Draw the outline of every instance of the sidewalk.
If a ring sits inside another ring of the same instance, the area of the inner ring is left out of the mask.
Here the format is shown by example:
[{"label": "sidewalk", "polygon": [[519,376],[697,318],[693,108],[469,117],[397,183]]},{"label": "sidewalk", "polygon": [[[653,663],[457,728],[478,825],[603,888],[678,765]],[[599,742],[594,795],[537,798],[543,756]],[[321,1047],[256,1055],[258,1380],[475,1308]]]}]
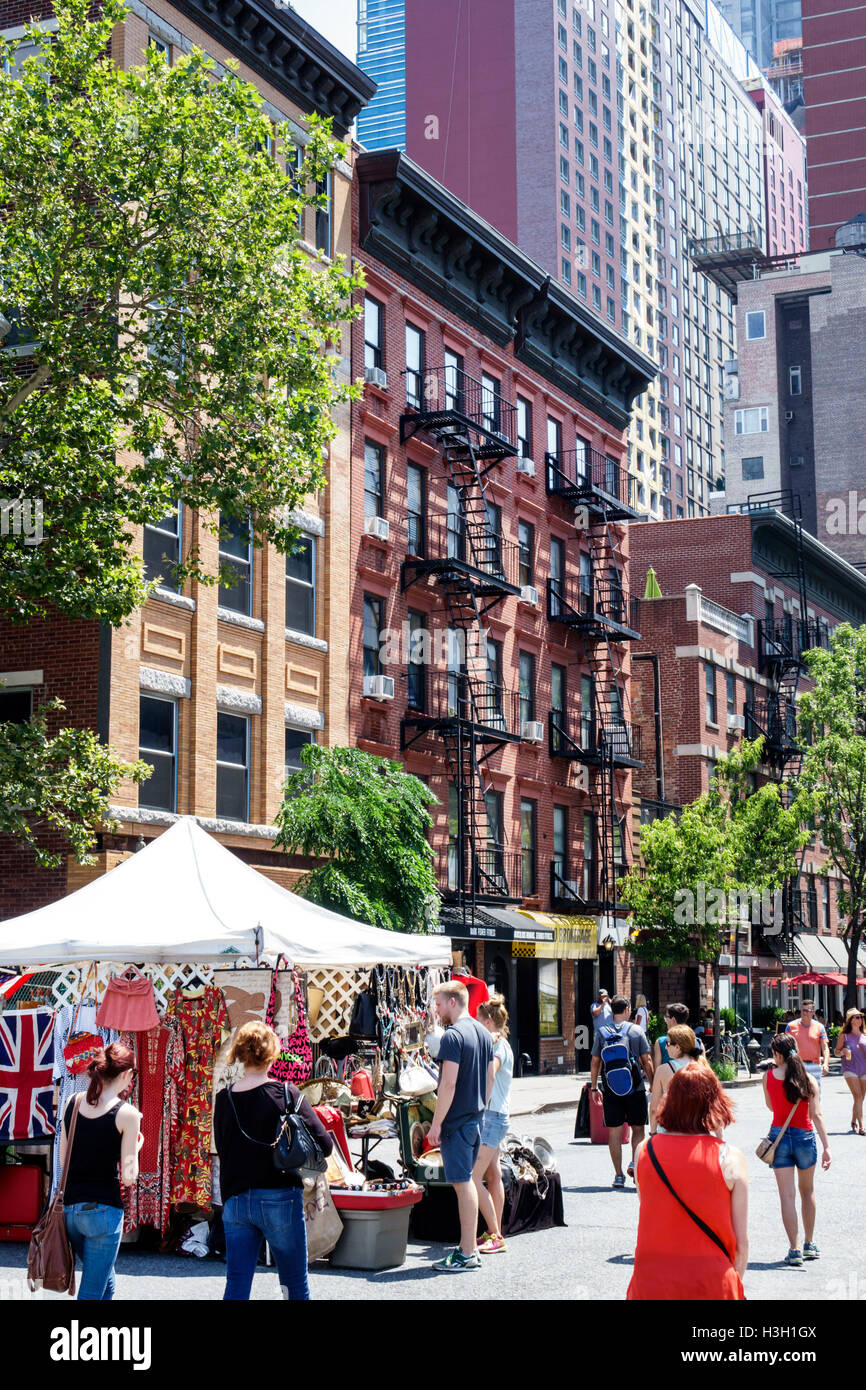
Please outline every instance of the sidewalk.
[{"label": "sidewalk", "polygon": [[[589,1081],[589,1071],[576,1074],[544,1076],[532,1076],[516,1079],[512,1083],[510,1099],[510,1113],[511,1117],[538,1115],[571,1108],[576,1109],[583,1084]],[[750,1077],[743,1076],[736,1081],[724,1083],[725,1090],[759,1085],[761,1080],[760,1074]]]}]

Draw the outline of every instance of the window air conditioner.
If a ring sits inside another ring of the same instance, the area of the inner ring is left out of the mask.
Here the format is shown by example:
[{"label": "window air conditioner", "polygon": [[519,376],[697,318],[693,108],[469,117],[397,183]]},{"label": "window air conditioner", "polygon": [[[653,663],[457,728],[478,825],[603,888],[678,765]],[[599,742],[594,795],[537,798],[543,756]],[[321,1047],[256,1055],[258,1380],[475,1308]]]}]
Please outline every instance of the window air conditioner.
[{"label": "window air conditioner", "polygon": [[390,525],[389,520],[379,517],[365,517],[364,529],[365,535],[371,536],[384,542],[389,541]]},{"label": "window air conditioner", "polygon": [[529,585],[525,585],[521,587],[520,600],[528,605],[538,606],[539,600],[538,590],[535,586]]},{"label": "window air conditioner", "polygon": [[534,743],[542,743],[544,735],[544,725],[542,721],[532,720],[522,721],[521,737],[523,741]]},{"label": "window air conditioner", "polygon": [[786,422],[792,422],[794,419],[794,410],[785,410],[785,418]]},{"label": "window air conditioner", "polygon": [[387,374],[384,369],[376,367],[367,367],[365,370],[365,381],[382,389],[387,389]]},{"label": "window air conditioner", "polygon": [[536,469],[534,461],[528,457],[519,456],[517,460],[517,472],[529,477],[535,477]]},{"label": "window air conditioner", "polygon": [[394,699],[394,678],[380,675],[374,676],[363,676],[363,695],[368,698],[382,701]]},{"label": "window air conditioner", "polygon": [[745,719],[743,715],[733,714],[728,714],[727,719],[727,727],[728,731],[740,731],[744,730],[745,724]]}]

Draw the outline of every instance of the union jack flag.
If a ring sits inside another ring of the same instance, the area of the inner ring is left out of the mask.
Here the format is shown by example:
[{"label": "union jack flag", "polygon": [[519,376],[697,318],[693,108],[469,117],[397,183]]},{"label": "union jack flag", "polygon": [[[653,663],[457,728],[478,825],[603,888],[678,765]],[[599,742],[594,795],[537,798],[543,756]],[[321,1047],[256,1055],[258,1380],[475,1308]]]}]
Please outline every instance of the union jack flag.
[{"label": "union jack flag", "polygon": [[0,1142],[37,1138],[52,1135],[54,1131],[53,1065],[54,1057],[54,1013],[48,1010],[27,1010],[0,1014]]}]

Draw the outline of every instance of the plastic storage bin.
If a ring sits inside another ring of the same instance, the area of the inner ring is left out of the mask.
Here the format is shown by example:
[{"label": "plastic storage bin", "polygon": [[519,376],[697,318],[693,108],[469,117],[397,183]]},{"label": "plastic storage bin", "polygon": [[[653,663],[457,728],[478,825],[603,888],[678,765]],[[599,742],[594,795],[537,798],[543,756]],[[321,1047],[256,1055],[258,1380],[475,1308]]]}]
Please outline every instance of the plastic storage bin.
[{"label": "plastic storage bin", "polygon": [[405,1261],[411,1208],[424,1194],[420,1191],[399,1192],[376,1197],[359,1193],[343,1194],[333,1190],[332,1195],[343,1223],[343,1234],[328,1258],[333,1266],[374,1271],[401,1266]]}]

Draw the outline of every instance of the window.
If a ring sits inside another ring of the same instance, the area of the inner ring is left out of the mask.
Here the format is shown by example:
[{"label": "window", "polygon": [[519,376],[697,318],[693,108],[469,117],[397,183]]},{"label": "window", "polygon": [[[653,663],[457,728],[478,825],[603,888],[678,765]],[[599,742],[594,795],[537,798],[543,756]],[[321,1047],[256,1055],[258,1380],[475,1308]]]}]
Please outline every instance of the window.
[{"label": "window", "polygon": [[499,433],[501,426],[501,410],[500,381],[487,373],[481,373],[481,389],[482,423],[483,427],[492,433]]},{"label": "window", "polygon": [[408,656],[408,700],[410,707],[423,712],[426,708],[425,695],[425,676],[424,651],[425,617],[423,613],[411,610],[408,614],[410,637],[410,646]]},{"label": "window", "polygon": [[[530,800],[521,800],[521,854],[522,892],[524,897],[535,895],[537,889],[536,858],[537,816],[537,802]],[[557,962],[549,962],[555,966]]]},{"label": "window", "polygon": [[420,409],[422,401],[425,354],[425,333],[408,322],[405,329],[406,371],[406,394],[407,404],[416,409]]},{"label": "window", "polygon": [[763,310],[760,311],[754,311],[746,313],[746,334],[747,340],[755,340],[765,338],[765,314]]},{"label": "window", "polygon": [[383,517],[384,471],[385,448],[369,440],[365,440],[364,495],[364,517]]},{"label": "window", "polygon": [[425,470],[416,465],[409,463],[407,467],[407,511],[408,533],[408,554],[423,557],[426,552],[426,474]]},{"label": "window", "polygon": [[464,386],[463,357],[455,352],[445,349],[444,356],[446,409],[462,413],[463,408]]},{"label": "window", "polygon": [[518,395],[516,399],[517,432],[518,452],[520,458],[531,458],[532,452],[532,407],[529,401]]},{"label": "window", "polygon": [[383,626],[384,599],[364,594],[363,639],[363,676],[373,676],[382,674],[382,665],[380,657],[381,645],[379,633]]},{"label": "window", "polygon": [[553,863],[554,871],[561,881],[567,877],[568,847],[568,811],[566,807],[554,805],[553,810]]},{"label": "window", "polygon": [[151,776],[141,786],[139,792],[139,807],[149,809],[176,812],[177,705],[173,701],[141,695],[139,703],[139,758],[153,769]]},{"label": "window", "polygon": [[763,456],[751,456],[742,458],[742,477],[744,481],[752,481],[764,479]]},{"label": "window", "polygon": [[737,712],[736,701],[736,679],[734,675],[728,672],[726,675],[726,711],[728,716],[735,716]]},{"label": "window", "polygon": [[149,581],[159,579],[162,587],[177,590],[178,586],[173,571],[180,561],[182,530],[182,510],[179,502],[176,509],[156,525],[145,525],[143,537],[143,555],[144,577]]},{"label": "window", "polygon": [[[551,707],[555,716],[564,716],[566,703],[567,685],[567,668],[558,664],[553,664],[551,668]],[[557,718],[555,722],[561,725],[561,718]]]},{"label": "window", "polygon": [[534,562],[534,525],[524,521],[518,521],[519,584],[521,587],[533,584]]},{"label": "window", "polygon": [[148,35],[148,47],[152,49],[161,56],[167,65],[171,66],[171,56],[172,52],[170,44],[150,31]]},{"label": "window", "polygon": [[380,369],[384,367],[383,342],[383,305],[367,295],[364,302],[365,370]]},{"label": "window", "polygon": [[302,770],[301,753],[303,748],[315,742],[315,734],[313,730],[306,728],[287,727],[285,731],[285,773],[287,777]]},{"label": "window", "polygon": [[706,712],[706,723],[711,724],[717,724],[716,674],[714,666],[708,663],[705,666]]},{"label": "window", "polygon": [[547,417],[547,451],[552,454],[559,456],[562,451],[562,426],[560,422],[552,417]]},{"label": "window", "polygon": [[286,556],[286,628],[315,637],[316,627],[316,542],[314,536],[302,535],[293,553]]},{"label": "window", "polygon": [[767,406],[761,406],[751,408],[739,409],[735,411],[735,433],[740,434],[747,434],[763,432],[767,432],[769,428],[769,411]]},{"label": "window", "polygon": [[588,902],[595,900],[595,893],[596,873],[595,869],[596,857],[595,853],[597,836],[596,831],[596,814],[591,812],[584,812],[583,823],[583,897]]},{"label": "window", "polygon": [[235,582],[230,585],[221,581],[219,587],[219,605],[234,612],[247,616],[251,615],[252,591],[252,529],[249,520],[239,520],[220,514],[219,563],[221,569],[235,576]]},{"label": "window", "polygon": [[330,257],[332,253],[332,227],[331,214],[332,176],[329,171],[324,180],[316,183],[316,193],[323,199],[322,204],[315,208],[315,248]]},{"label": "window", "polygon": [[800,395],[802,392],[802,369],[800,365],[789,366],[789,395]]},{"label": "window", "polygon": [[538,961],[538,1002],[539,1038],[553,1038],[561,1036],[560,982],[560,963],[556,960]]},{"label": "window", "polygon": [[32,692],[31,688],[3,686],[0,690],[0,723],[11,723],[22,724],[30,720],[32,709]]},{"label": "window", "polygon": [[245,717],[232,714],[217,713],[217,799],[216,812],[217,818],[245,822],[249,819],[249,720]]},{"label": "window", "polygon": [[824,877],[822,885],[823,925],[825,934],[829,934],[831,929],[830,906],[830,886],[829,879]]},{"label": "window", "polygon": [[535,719],[535,659],[533,654],[522,651],[519,654],[519,684],[521,729],[524,721],[531,721]]},{"label": "window", "polygon": [[551,537],[550,544],[550,612],[552,619],[561,615],[562,607],[564,579],[565,547],[564,541],[557,537]]}]

